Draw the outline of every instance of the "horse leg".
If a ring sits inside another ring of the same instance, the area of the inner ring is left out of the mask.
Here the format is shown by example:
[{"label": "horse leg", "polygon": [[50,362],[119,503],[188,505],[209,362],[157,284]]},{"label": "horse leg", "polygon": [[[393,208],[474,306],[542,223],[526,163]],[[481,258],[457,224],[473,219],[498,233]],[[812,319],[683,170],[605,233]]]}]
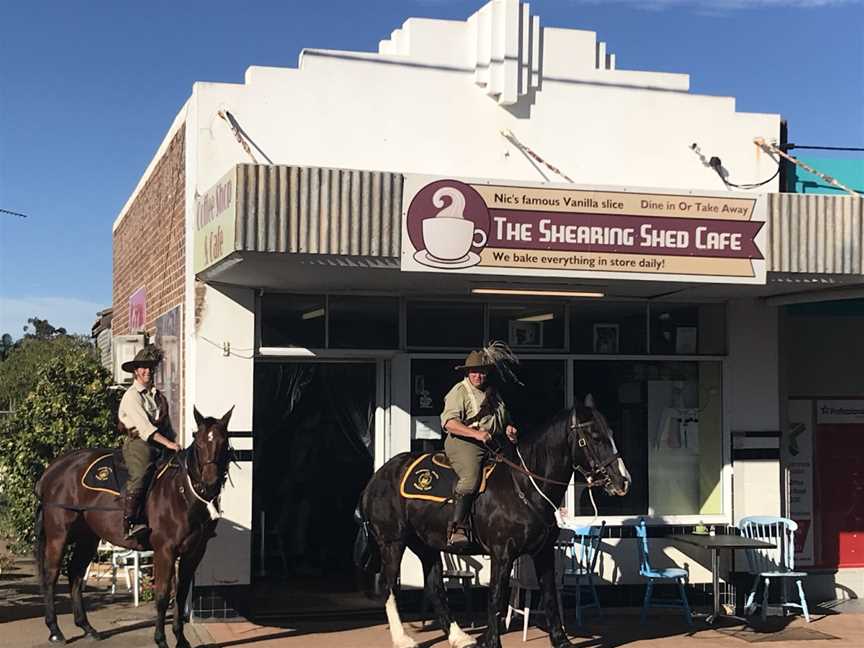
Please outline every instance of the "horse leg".
[{"label": "horse leg", "polygon": [[545,614],[548,627],[550,642],[555,648],[561,648],[572,646],[563,627],[561,617],[560,600],[558,596],[556,579],[554,545],[548,543],[533,559],[542,595]]},{"label": "horse leg", "polygon": [[477,644],[471,636],[467,635],[451,617],[443,582],[440,551],[426,547],[418,542],[413,542],[408,545],[422,562],[424,573],[425,595],[432,604],[438,619],[441,630],[448,633],[448,640],[452,648],[466,648]]},{"label": "horse leg", "polygon": [[85,631],[85,634],[95,639],[101,639],[101,635],[90,625],[87,616],[82,593],[84,582],[84,576],[88,566],[95,556],[99,541],[99,537],[90,531],[76,539],[72,555],[68,565],[68,574],[70,586],[70,592],[75,623],[80,628]]},{"label": "horse leg", "polygon": [[173,632],[176,637],[176,648],[189,648],[190,645],[184,634],[185,612],[185,605],[195,571],[204,554],[206,546],[206,540],[201,540],[198,546],[188,553],[180,558],[174,608]]},{"label": "horse leg", "polygon": [[505,594],[513,564],[513,558],[508,556],[493,556],[491,562],[491,571],[489,591],[488,620],[488,627],[482,638],[477,643],[477,648],[501,648],[499,629],[499,618],[505,598]]},{"label": "horse leg", "polygon": [[36,526],[37,537],[36,550],[36,559],[45,605],[45,621],[49,631],[49,641],[53,643],[65,643],[65,638],[58,625],[55,604],[55,590],[70,529],[76,518],[77,513],[59,508],[52,508],[48,511],[40,507],[37,513]]},{"label": "horse leg", "polygon": [[154,553],[155,600],[157,613],[155,625],[154,640],[159,648],[168,648],[165,636],[165,618],[170,599],[175,566],[175,557],[172,547],[164,547]]},{"label": "horse leg", "polygon": [[417,648],[417,643],[405,633],[397,606],[395,592],[396,583],[401,566],[401,562],[405,547],[402,541],[380,544],[382,567],[382,581],[384,592],[387,597],[385,605],[385,609],[392,641],[393,648]]}]

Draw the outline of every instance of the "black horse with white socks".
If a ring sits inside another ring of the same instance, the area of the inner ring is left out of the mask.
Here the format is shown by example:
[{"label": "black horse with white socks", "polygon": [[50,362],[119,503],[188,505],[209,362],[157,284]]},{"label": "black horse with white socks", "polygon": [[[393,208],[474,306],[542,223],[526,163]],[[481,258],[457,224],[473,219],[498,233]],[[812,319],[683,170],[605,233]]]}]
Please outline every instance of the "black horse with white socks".
[{"label": "black horse with white socks", "polygon": [[483,636],[476,640],[465,633],[452,619],[446,600],[442,577],[440,553],[447,544],[447,525],[451,506],[400,497],[400,484],[405,472],[418,455],[405,453],[395,456],[375,473],[361,496],[360,511],[380,552],[382,580],[386,602],[386,611],[394,648],[413,648],[418,644],[404,632],[397,607],[394,590],[405,547],[411,548],[423,564],[426,596],[430,598],[442,629],[447,633],[452,648],[500,648],[499,619],[510,573],[515,559],[522,555],[532,556],[541,587],[551,643],[557,648],[571,645],[562,626],[558,599],[556,595],[554,546],[558,536],[555,511],[574,472],[593,487],[602,486],[609,494],[623,496],[629,488],[630,476],[617,451],[605,418],[594,408],[579,406],[556,415],[546,426],[521,436],[518,445],[519,463],[498,467],[489,477],[485,492],[476,501],[473,513],[474,545],[464,553],[491,555],[491,573],[488,608],[488,626]]}]

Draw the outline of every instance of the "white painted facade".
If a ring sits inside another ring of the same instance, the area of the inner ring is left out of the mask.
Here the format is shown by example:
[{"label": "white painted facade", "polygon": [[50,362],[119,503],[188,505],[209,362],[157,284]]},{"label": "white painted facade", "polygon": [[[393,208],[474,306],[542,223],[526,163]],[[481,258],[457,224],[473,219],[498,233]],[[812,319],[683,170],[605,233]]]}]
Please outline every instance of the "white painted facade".
[{"label": "white painted facade", "polygon": [[[563,180],[530,160],[500,135],[505,129],[580,184],[724,191],[724,183],[690,146],[695,143],[707,157],[717,155],[736,182],[756,182],[775,174],[776,163],[753,146],[755,136],[775,141],[781,132],[779,115],[736,112],[734,98],[691,94],[688,75],[623,70],[594,32],[544,27],[518,0],[494,0],[466,21],[409,19],[372,53],[305,49],[296,69],[250,66],[242,83],[196,83],[174,126],[186,128],[186,169],[187,251],[193,239],[195,200],[236,164],[252,162],[219,112],[229,111],[272,163],[533,182]],[[187,253],[186,290],[185,431],[190,430],[191,405],[214,417],[233,405],[231,431],[252,431],[253,361],[256,348],[255,290],[210,285],[197,300],[191,253]],[[724,448],[733,430],[770,430],[779,428],[777,311],[743,296],[728,303],[729,354],[724,360]],[[245,462],[242,472],[234,470],[222,500],[224,517],[197,576],[196,585],[251,583],[252,465]],[[409,356],[379,357],[379,393],[389,406],[378,410],[375,465],[410,447],[408,401]],[[730,457],[724,457],[723,512],[715,521],[730,523],[749,513],[777,513],[781,509],[777,465],[748,465],[732,478]],[[613,540],[601,569],[604,582],[639,582],[634,541]],[[691,568],[691,582],[710,582],[709,572],[673,547],[655,543],[657,551]],[[413,555],[404,564],[403,585],[420,584]],[[232,441],[237,449],[254,449],[251,437]],[[777,191],[776,178],[762,190]],[[266,161],[259,151],[252,150],[257,162]]]}]

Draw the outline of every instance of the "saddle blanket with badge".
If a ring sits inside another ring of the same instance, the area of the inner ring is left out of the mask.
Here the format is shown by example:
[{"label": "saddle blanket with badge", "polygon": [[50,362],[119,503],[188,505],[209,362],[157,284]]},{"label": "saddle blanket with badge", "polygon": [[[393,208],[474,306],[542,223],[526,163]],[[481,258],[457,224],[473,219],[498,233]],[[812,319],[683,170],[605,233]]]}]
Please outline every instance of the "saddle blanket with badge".
[{"label": "saddle blanket with badge", "polygon": [[[120,450],[103,449],[94,461],[90,463],[84,471],[81,477],[81,485],[88,489],[107,493],[116,496],[120,496],[128,480],[128,472]],[[160,478],[169,467],[175,466],[176,462],[170,461],[160,461],[156,468],[156,476],[154,480]]]},{"label": "saddle blanket with badge", "polygon": [[[441,503],[446,502],[452,498],[453,489],[458,478],[444,452],[423,454],[412,461],[401,480],[400,489],[400,496],[406,499],[417,499]],[[483,466],[482,471],[481,482],[478,493],[484,493],[489,478],[497,464],[493,462]]]}]

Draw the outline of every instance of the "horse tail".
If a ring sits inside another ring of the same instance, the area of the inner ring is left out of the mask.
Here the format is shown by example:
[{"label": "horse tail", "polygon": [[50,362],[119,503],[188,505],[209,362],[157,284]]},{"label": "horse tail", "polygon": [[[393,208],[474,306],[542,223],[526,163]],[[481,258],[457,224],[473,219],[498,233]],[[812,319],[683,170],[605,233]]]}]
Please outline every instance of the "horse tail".
[{"label": "horse tail", "polygon": [[359,503],[354,515],[359,526],[357,534],[355,538],[353,556],[355,565],[363,571],[371,574],[375,574],[379,572],[381,568],[381,556],[380,549],[372,531],[369,522],[362,513],[360,504]]},{"label": "horse tail", "polygon": [[44,521],[44,513],[42,501],[40,496],[36,506],[35,517],[35,537],[34,554],[40,586],[41,588],[44,583],[44,567],[45,555],[46,537]]}]

